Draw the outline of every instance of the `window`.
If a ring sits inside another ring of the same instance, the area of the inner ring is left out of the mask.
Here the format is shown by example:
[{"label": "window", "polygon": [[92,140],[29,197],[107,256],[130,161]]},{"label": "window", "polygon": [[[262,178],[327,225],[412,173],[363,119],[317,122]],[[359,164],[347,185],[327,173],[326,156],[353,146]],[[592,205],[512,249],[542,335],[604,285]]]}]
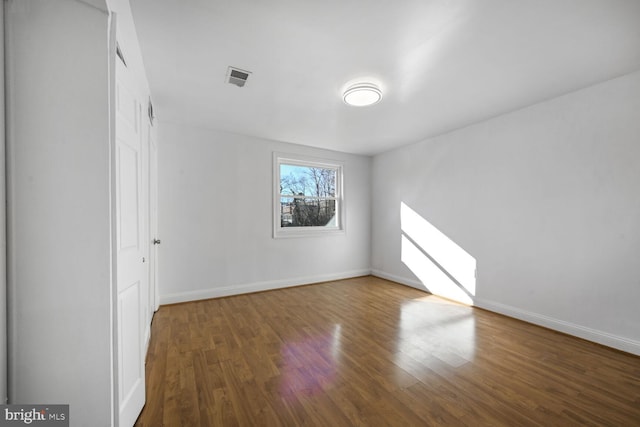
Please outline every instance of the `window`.
[{"label": "window", "polygon": [[344,227],[342,217],[342,164],[338,162],[313,159],[276,154],[274,156],[274,237],[282,237],[305,236],[339,232],[343,231]]}]

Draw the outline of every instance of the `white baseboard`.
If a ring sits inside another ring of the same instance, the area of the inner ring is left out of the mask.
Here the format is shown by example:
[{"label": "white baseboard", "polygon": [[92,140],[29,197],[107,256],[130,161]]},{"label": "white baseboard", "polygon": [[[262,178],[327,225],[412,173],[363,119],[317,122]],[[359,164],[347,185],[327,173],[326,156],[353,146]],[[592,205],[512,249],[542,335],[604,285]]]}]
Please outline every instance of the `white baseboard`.
[{"label": "white baseboard", "polygon": [[[640,356],[640,342],[630,339],[550,317],[492,301],[486,300],[479,298],[474,298],[474,306],[490,311],[521,320],[593,342],[609,347]],[[371,274],[378,277],[422,290],[427,290],[419,281],[391,274],[378,270],[372,270]]]},{"label": "white baseboard", "polygon": [[478,298],[474,298],[474,305],[481,308],[541,326],[577,337],[636,355],[640,355],[640,342],[630,339],[569,322],[499,303]]},{"label": "white baseboard", "polygon": [[160,297],[160,305],[170,304],[229,296],[270,290],[336,280],[339,280],[369,275],[372,272],[368,269],[362,269],[345,272],[322,275],[258,282],[225,286],[199,290],[162,295]]}]

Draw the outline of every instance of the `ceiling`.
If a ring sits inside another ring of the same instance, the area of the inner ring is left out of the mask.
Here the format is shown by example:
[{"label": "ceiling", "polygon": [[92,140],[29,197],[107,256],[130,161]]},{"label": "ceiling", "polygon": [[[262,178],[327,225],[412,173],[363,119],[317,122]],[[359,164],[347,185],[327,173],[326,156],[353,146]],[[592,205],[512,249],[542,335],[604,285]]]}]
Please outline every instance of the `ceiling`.
[{"label": "ceiling", "polygon": [[[322,0],[129,0],[158,120],[359,154],[372,155],[465,126],[640,69],[640,1],[636,0]],[[349,83],[361,80],[377,83],[383,90],[383,101],[369,107],[351,107],[344,104],[340,94]],[[228,65],[253,72],[243,89],[225,82]]]}]

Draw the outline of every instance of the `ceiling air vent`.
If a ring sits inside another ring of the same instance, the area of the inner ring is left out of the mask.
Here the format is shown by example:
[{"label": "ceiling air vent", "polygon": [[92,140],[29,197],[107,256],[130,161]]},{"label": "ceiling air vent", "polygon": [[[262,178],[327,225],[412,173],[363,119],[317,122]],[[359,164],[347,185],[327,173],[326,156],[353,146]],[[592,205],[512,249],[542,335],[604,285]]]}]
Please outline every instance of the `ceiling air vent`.
[{"label": "ceiling air vent", "polygon": [[243,70],[233,67],[229,66],[227,74],[227,82],[235,85],[242,88],[245,84],[251,72]]}]

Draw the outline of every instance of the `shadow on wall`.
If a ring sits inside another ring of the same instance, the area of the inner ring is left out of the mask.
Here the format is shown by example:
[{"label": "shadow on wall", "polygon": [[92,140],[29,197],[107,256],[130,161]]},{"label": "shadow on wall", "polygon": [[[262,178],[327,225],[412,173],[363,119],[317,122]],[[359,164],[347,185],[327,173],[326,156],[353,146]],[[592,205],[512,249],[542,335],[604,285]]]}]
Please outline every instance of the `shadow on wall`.
[{"label": "shadow on wall", "polygon": [[472,306],[476,292],[476,259],[459,246],[402,201],[400,206],[401,216],[401,260],[412,272],[430,293]]}]

